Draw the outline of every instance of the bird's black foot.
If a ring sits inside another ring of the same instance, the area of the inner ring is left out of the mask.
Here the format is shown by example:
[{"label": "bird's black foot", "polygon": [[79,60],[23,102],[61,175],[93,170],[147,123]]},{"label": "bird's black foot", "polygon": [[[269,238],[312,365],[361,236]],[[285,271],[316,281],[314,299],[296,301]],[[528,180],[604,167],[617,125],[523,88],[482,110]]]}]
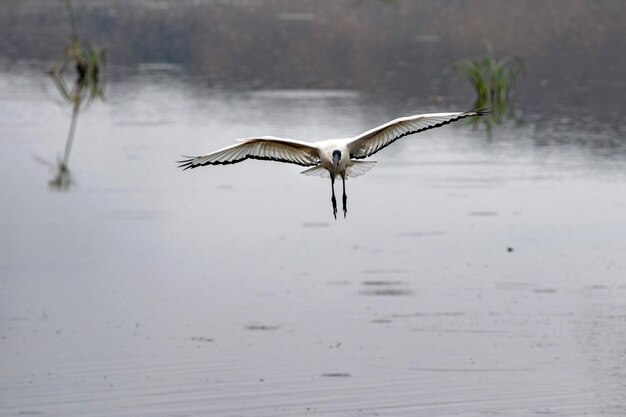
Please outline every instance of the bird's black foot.
[{"label": "bird's black foot", "polygon": [[336,221],[337,218],[337,204],[335,196],[333,195],[331,199],[333,207],[333,214]]},{"label": "bird's black foot", "polygon": [[344,218],[346,218],[347,212],[347,197],[345,193],[344,192],[342,200],[343,204],[343,210]]}]

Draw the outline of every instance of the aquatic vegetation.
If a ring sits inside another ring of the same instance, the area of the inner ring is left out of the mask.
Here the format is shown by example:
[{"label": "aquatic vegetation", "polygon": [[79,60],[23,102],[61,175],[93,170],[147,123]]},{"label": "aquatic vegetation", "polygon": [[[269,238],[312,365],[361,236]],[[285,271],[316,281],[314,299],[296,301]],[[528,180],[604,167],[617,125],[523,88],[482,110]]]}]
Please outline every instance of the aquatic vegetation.
[{"label": "aquatic vegetation", "polygon": [[40,156],[34,155],[34,160],[40,164],[49,168],[51,172],[54,176],[48,183],[50,189],[57,191],[67,191],[75,184],[68,166],[60,161],[54,162],[48,160]]},{"label": "aquatic vegetation", "polygon": [[[80,111],[96,99],[104,100],[104,85],[103,76],[105,64],[105,52],[92,47],[88,42],[80,39],[77,34],[74,13],[70,0],[66,0],[72,32],[70,42],[61,55],[50,70],[49,73],[63,99],[72,106],[72,116],[63,158],[59,162],[59,173],[69,173],[68,163]],[[77,74],[70,89],[65,79],[65,74],[72,66]]]},{"label": "aquatic vegetation", "polygon": [[491,46],[487,45],[487,56],[480,60],[463,59],[455,62],[451,65],[452,70],[465,76],[471,83],[477,95],[473,105],[475,109],[488,109],[489,113],[484,117],[478,118],[468,121],[475,126],[481,124],[485,126],[488,135],[491,136],[493,126],[502,124],[508,120],[522,122],[517,116],[511,94],[519,75],[526,71],[524,63],[520,58],[508,56],[500,59],[494,58]]},{"label": "aquatic vegetation", "polygon": [[71,173],[67,165],[68,164],[60,163],[59,162],[55,176],[48,183],[50,188],[54,190],[61,191],[65,191],[69,189],[74,183],[72,178]]}]

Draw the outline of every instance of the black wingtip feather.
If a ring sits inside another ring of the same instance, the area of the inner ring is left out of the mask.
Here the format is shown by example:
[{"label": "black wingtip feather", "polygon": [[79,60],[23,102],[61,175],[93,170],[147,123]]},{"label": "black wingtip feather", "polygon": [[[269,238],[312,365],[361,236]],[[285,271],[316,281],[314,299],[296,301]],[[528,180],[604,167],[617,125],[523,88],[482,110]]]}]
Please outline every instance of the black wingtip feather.
[{"label": "black wingtip feather", "polygon": [[186,156],[182,155],[181,157],[183,158],[187,158],[188,159],[179,160],[174,162],[178,164],[178,168],[182,168],[184,170],[194,168],[193,163],[194,157]]},{"label": "black wingtip feather", "polygon": [[473,115],[468,115],[471,116],[482,116],[490,113],[490,110],[487,108],[477,108],[467,112],[465,113],[477,113]]}]

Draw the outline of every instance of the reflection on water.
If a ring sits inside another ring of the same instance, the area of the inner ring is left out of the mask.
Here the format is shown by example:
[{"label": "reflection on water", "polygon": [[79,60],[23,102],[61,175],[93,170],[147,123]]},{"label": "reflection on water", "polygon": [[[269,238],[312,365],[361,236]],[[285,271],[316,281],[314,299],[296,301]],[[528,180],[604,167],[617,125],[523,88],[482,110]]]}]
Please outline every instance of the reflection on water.
[{"label": "reflection on water", "polygon": [[338,373],[328,373],[322,374],[323,377],[340,378],[346,378],[351,376],[351,374],[347,373],[342,373],[336,372]]},{"label": "reflection on water", "polygon": [[[399,116],[430,109],[429,104],[398,100],[373,100],[365,94],[255,93],[201,89],[182,74],[161,69],[139,74],[121,74],[108,87],[108,101],[80,116],[88,146],[75,147],[80,184],[64,195],[46,191],[47,167],[32,160],[33,155],[53,155],[69,115],[39,90],[40,68],[0,72],[0,197],[2,205],[0,248],[0,415],[103,416],[242,415],[246,416],[343,415],[467,416],[486,415],[623,415],[626,330],[625,242],[626,146],[616,142],[614,130],[595,127],[593,137],[577,131],[545,132],[553,115],[530,115],[528,124],[518,130],[498,129],[499,140],[489,142],[470,129],[448,127],[403,139],[379,155],[376,169],[351,183],[355,211],[344,223],[327,222],[327,182],[300,176],[298,167],[258,161],[183,173],[174,168],[178,155],[228,145],[235,138],[263,133],[309,140],[350,135]],[[614,147],[610,158],[599,152],[609,141]],[[560,139],[541,142],[547,133]]]},{"label": "reflection on water", "polygon": [[364,287],[359,293],[363,295],[382,296],[407,296],[411,295],[415,292],[407,287],[407,282],[396,280],[369,280],[361,282]]},{"label": "reflection on water", "polygon": [[53,179],[49,181],[49,185],[51,189],[62,191],[68,190],[74,183],[69,169],[66,161],[58,163],[57,172]]},{"label": "reflection on water", "polygon": [[281,327],[277,325],[266,325],[255,323],[254,324],[250,324],[244,327],[248,330],[259,331],[272,331],[277,330]]},{"label": "reflection on water", "polygon": [[53,173],[53,178],[48,183],[50,189],[57,191],[66,191],[76,184],[67,165],[67,164],[60,160],[55,163],[49,161],[44,158],[34,154],[33,159],[43,166],[48,167],[49,171]]}]

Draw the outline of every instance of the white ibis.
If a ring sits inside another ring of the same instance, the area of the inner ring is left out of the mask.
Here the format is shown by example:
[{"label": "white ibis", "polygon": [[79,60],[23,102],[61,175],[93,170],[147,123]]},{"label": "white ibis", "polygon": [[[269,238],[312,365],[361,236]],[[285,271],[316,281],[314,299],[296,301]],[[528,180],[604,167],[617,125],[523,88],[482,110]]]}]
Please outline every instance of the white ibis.
[{"label": "white ibis", "polygon": [[297,140],[267,136],[243,139],[238,143],[201,156],[192,157],[178,162],[180,168],[187,169],[208,165],[218,165],[233,164],[249,159],[268,160],[295,164],[308,167],[302,174],[322,177],[331,179],[333,214],[336,220],[337,206],[334,189],[335,178],[340,175],[343,186],[343,212],[345,218],[347,211],[347,197],[345,191],[345,182],[347,178],[363,175],[373,167],[376,161],[360,161],[369,157],[402,137],[442,126],[464,118],[484,115],[485,111],[476,111],[424,114],[398,118],[352,138],[332,139],[310,143]]}]

